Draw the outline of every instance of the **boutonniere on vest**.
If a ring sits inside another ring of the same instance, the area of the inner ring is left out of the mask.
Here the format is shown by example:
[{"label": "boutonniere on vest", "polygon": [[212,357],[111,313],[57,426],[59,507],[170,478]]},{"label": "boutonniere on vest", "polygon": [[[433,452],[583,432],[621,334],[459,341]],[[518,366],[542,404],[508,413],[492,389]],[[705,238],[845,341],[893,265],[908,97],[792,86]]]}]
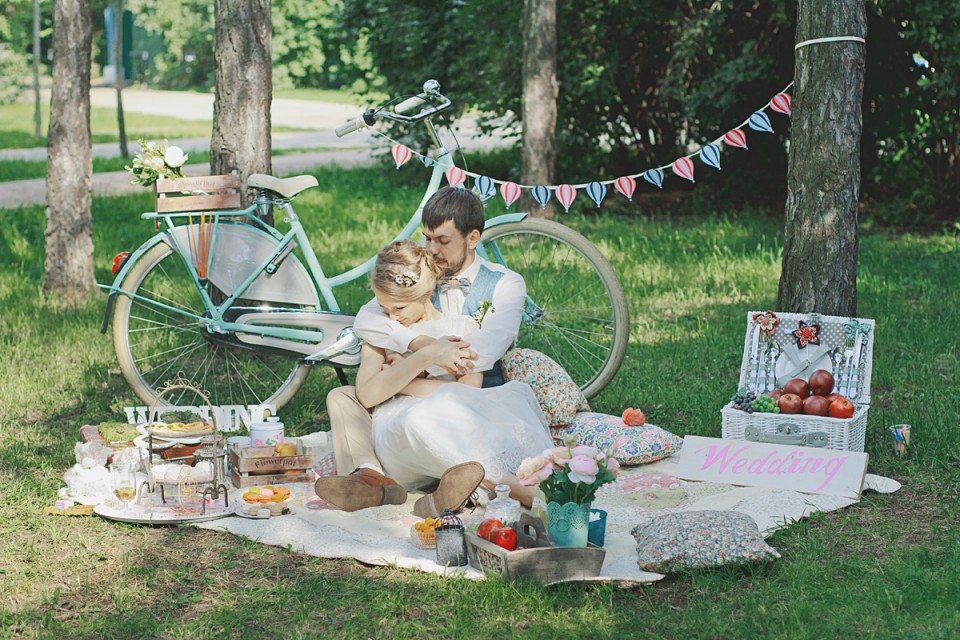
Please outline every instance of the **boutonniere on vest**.
[{"label": "boutonniere on vest", "polygon": [[474,313],[472,317],[477,321],[478,325],[482,325],[484,319],[488,312],[495,310],[491,300],[485,300],[480,303],[478,310]]}]

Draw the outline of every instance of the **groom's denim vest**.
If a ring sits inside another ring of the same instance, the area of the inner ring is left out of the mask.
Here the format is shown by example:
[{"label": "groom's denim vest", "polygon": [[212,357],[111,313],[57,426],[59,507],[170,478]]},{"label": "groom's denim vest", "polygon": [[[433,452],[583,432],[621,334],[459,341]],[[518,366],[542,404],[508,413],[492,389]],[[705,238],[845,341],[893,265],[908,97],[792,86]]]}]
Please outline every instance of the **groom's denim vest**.
[{"label": "groom's denim vest", "polygon": [[[493,293],[497,284],[503,276],[502,272],[492,270],[481,264],[476,276],[471,284],[462,309],[462,315],[474,316],[484,301],[492,300]],[[500,361],[497,361],[490,370],[483,372],[483,388],[493,387],[503,385],[505,382]],[[440,310],[439,290],[435,290],[432,300],[435,307]]]}]

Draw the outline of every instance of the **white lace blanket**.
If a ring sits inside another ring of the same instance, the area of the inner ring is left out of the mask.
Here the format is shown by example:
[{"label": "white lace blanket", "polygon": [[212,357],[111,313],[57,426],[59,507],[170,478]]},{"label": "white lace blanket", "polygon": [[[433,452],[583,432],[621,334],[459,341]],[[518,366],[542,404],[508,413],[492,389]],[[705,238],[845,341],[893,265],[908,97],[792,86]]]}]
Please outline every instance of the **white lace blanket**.
[{"label": "white lace blanket", "polygon": [[[680,482],[680,491],[636,490],[637,485],[650,485],[654,474],[676,474],[678,458],[674,457],[653,464],[623,469],[617,482],[606,486],[600,491],[593,506],[608,511],[605,548],[607,553],[600,577],[611,580],[647,583],[661,579],[663,575],[641,571],[636,562],[635,542],[629,531],[639,523],[654,516],[677,511],[708,510],[733,510],[751,515],[767,537],[777,530],[814,513],[834,511],[855,504],[855,500],[830,496],[802,494],[797,492],[699,482]],[[433,550],[420,550],[409,542],[409,527],[416,519],[411,516],[413,503],[420,494],[411,494],[407,505],[378,507],[348,514],[331,508],[313,495],[312,484],[289,485],[294,491],[295,513],[263,520],[246,519],[234,516],[194,525],[201,528],[226,531],[269,545],[288,547],[293,551],[326,558],[352,558],[368,564],[396,566],[434,573],[482,579],[482,574],[473,568],[447,569],[436,564]],[[864,489],[884,493],[896,492],[901,485],[894,480],[867,473]],[[482,519],[482,510],[465,515],[465,520]],[[322,453],[323,434],[316,434],[319,438],[317,453]],[[239,491],[231,495],[239,500]]]}]

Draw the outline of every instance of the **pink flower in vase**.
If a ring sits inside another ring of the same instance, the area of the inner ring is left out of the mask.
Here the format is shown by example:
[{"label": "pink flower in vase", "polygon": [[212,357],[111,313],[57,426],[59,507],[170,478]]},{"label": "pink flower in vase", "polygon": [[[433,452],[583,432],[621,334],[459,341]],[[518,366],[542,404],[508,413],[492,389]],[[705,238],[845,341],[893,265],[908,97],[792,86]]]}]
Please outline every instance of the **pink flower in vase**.
[{"label": "pink flower in vase", "polygon": [[617,459],[613,457],[607,458],[606,467],[612,474],[616,478],[620,469],[620,465]]},{"label": "pink flower in vase", "polygon": [[517,471],[517,476],[521,483],[527,486],[531,486],[536,485],[545,480],[553,473],[554,469],[553,463],[542,456],[536,456],[538,457],[528,458],[523,461]]},{"label": "pink flower in vase", "polygon": [[570,471],[567,476],[571,482],[580,483],[591,484],[596,481],[596,476],[599,471],[599,467],[596,460],[590,457],[583,455],[575,455],[569,463]]},{"label": "pink flower in vase", "polygon": [[573,455],[568,447],[555,447],[545,450],[541,455],[541,456],[552,462],[556,467],[558,469],[569,462]]}]

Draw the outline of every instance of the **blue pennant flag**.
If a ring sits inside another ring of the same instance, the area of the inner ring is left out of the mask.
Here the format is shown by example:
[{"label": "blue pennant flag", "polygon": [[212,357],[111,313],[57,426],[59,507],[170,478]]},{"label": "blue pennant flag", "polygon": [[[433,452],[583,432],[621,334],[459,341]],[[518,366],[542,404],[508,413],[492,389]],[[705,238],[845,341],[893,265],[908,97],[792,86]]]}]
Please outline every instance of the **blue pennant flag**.
[{"label": "blue pennant flag", "polygon": [[658,169],[651,169],[643,172],[643,177],[645,180],[659,188],[662,188],[663,181],[664,179],[664,175],[662,171]]},{"label": "blue pennant flag", "polygon": [[541,185],[533,188],[532,193],[534,200],[542,206],[540,207],[545,207],[550,198],[551,194],[549,189],[546,187]]},{"label": "blue pennant flag", "polygon": [[496,191],[494,183],[492,179],[486,176],[478,176],[475,180],[475,186],[478,192],[479,197],[485,202],[495,195]]},{"label": "blue pennant flag", "polygon": [[587,195],[595,202],[598,208],[600,207],[608,188],[602,183],[598,181],[593,181],[588,184],[586,188]]},{"label": "blue pennant flag", "polygon": [[428,156],[424,155],[417,156],[421,162],[425,167],[429,168],[435,165],[435,161]]},{"label": "blue pennant flag", "polygon": [[763,110],[752,113],[748,121],[748,125],[753,129],[760,132],[764,132],[773,133],[773,131],[769,118]]},{"label": "blue pennant flag", "polygon": [[720,150],[718,145],[711,143],[700,149],[699,156],[702,162],[707,165],[720,170]]}]

